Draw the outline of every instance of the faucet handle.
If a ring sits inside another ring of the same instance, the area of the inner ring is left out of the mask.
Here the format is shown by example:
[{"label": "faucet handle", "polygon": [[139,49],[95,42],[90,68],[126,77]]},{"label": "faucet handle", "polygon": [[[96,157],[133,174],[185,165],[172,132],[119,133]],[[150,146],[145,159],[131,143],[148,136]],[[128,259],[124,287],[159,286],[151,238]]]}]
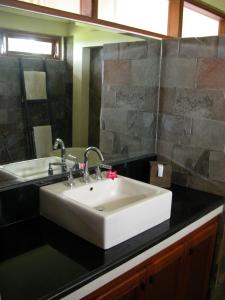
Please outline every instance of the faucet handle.
[{"label": "faucet handle", "polygon": [[96,168],[95,170],[96,180],[102,180],[103,178],[101,171],[101,169],[110,170],[112,169],[112,166],[105,164],[99,164]]},{"label": "faucet handle", "polygon": [[100,166],[97,166],[95,170],[95,174],[96,178],[95,176],[96,180],[102,180],[102,176]]},{"label": "faucet handle", "polygon": [[69,169],[68,182],[67,180],[66,185],[67,185],[71,187],[75,186],[75,184],[72,172],[73,170],[73,168],[71,168]]},{"label": "faucet handle", "polygon": [[112,168],[112,166],[110,165],[104,164],[100,164],[99,167],[100,168],[107,170],[111,170]]},{"label": "faucet handle", "polygon": [[78,158],[77,157],[70,154],[68,154],[67,157],[69,159],[71,159],[75,161],[74,165],[72,169],[72,170],[76,171],[79,170],[79,165]]}]

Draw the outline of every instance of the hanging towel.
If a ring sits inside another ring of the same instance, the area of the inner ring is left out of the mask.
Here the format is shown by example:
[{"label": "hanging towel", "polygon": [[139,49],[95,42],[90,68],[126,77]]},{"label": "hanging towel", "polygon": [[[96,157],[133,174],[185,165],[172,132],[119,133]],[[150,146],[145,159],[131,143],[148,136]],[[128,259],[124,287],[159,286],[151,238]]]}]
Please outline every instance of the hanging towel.
[{"label": "hanging towel", "polygon": [[34,145],[35,145],[36,155],[37,158],[45,157],[49,156],[49,155],[52,150],[52,132],[51,125],[46,125],[44,126],[39,126],[33,127]]},{"label": "hanging towel", "polygon": [[43,100],[47,99],[46,84],[46,74],[45,72],[29,71],[24,71],[24,80],[26,95],[26,100]]}]

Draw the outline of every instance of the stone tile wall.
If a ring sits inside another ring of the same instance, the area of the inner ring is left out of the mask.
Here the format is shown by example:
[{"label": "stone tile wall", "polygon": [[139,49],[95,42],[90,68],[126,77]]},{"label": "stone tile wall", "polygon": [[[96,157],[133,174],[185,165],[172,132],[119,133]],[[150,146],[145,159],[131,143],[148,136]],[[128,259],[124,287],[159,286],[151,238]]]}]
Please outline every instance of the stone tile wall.
[{"label": "stone tile wall", "polygon": [[150,40],[145,42],[139,42],[112,44],[107,44],[103,46],[102,93],[102,98],[100,128],[100,147],[107,157],[130,157],[144,154],[155,153],[155,147],[156,127],[159,81],[159,71],[161,42],[157,40]]},{"label": "stone tile wall", "polygon": [[[20,62],[18,57],[1,56],[0,59],[0,164],[14,161],[18,161],[30,158],[30,153],[28,153],[27,138],[25,131],[24,112],[21,101],[22,99],[22,87],[20,69]],[[29,113],[31,121],[31,126],[46,125],[51,123],[53,131],[53,138],[60,137],[65,140],[65,142],[69,147],[71,143],[71,91],[67,89],[70,80],[67,75],[67,71],[65,63],[61,61],[51,60],[46,60],[47,83],[47,87],[50,106],[50,116],[47,103],[29,104]],[[44,71],[44,64],[42,59],[27,59],[20,59],[24,70]]]},{"label": "stone tile wall", "polygon": [[[157,150],[159,159],[171,162],[173,167],[173,183],[217,194],[225,195],[225,155],[224,151],[225,139],[225,37],[208,37],[206,38],[200,38],[164,40],[162,44],[162,62],[159,115]],[[220,300],[224,298],[225,288],[225,256],[224,252],[225,242],[225,212],[221,219],[217,243],[213,276],[210,286],[211,290],[210,300]]]},{"label": "stone tile wall", "polygon": [[89,116],[88,139],[88,145],[92,145],[98,147],[99,147],[100,125],[101,98],[102,84],[102,47],[91,47],[90,50],[90,75],[89,98]]},{"label": "stone tile wall", "polygon": [[164,40],[162,44],[162,62],[159,113],[158,136],[158,155],[163,160],[171,161],[173,166],[173,182],[179,184],[214,193],[225,195],[225,156],[224,152],[225,140],[225,52],[224,48],[225,38],[221,37],[207,37],[205,38],[196,38],[184,39]]}]

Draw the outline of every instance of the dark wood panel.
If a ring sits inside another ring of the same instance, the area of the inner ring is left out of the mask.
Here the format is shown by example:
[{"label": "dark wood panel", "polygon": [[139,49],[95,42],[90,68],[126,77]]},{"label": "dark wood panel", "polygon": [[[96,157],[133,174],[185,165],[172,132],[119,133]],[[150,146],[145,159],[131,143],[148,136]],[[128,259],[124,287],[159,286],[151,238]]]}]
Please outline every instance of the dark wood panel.
[{"label": "dark wood panel", "polygon": [[181,298],[183,288],[183,276],[182,276],[184,269],[184,245],[180,245],[174,246],[167,251],[162,254],[154,259],[148,268],[148,272],[147,279],[148,283],[146,297],[147,300],[160,300],[164,299],[171,300],[181,300]]},{"label": "dark wood panel", "polygon": [[217,229],[217,223],[214,222],[209,226],[202,229],[197,234],[193,235],[188,243],[186,253],[186,259],[185,280],[184,299],[189,300],[189,299],[196,300],[203,300],[207,299],[208,294],[209,280],[210,273],[213,254],[216,235]]},{"label": "dark wood panel", "polygon": [[145,273],[145,268],[141,268],[141,270],[139,266],[130,271],[109,283],[86,297],[82,299],[85,300],[139,300],[145,299],[145,290],[146,286]]}]

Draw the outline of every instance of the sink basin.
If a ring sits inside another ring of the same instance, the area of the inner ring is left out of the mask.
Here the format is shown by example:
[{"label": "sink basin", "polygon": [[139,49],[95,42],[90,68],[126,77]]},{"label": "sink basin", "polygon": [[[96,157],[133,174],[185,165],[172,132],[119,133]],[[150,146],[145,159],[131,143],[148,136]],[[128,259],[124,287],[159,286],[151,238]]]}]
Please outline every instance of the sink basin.
[{"label": "sink basin", "polygon": [[40,188],[40,210],[42,215],[68,230],[102,248],[107,249],[124,241],[144,231],[153,227],[170,218],[172,197],[171,191],[124,177],[120,176],[114,180],[108,179],[92,182],[88,184],[81,183],[81,180],[76,180],[75,187],[69,188],[62,182]]},{"label": "sink basin", "polygon": [[[29,160],[18,162],[7,164],[1,166],[1,171],[14,177],[22,181],[32,180],[35,179],[48,176],[48,173],[49,163],[61,162],[61,158],[56,156],[50,156],[52,157],[41,158]],[[54,174],[60,174],[61,172],[61,166],[52,166]],[[74,162],[67,160],[67,165],[72,166]]]}]

